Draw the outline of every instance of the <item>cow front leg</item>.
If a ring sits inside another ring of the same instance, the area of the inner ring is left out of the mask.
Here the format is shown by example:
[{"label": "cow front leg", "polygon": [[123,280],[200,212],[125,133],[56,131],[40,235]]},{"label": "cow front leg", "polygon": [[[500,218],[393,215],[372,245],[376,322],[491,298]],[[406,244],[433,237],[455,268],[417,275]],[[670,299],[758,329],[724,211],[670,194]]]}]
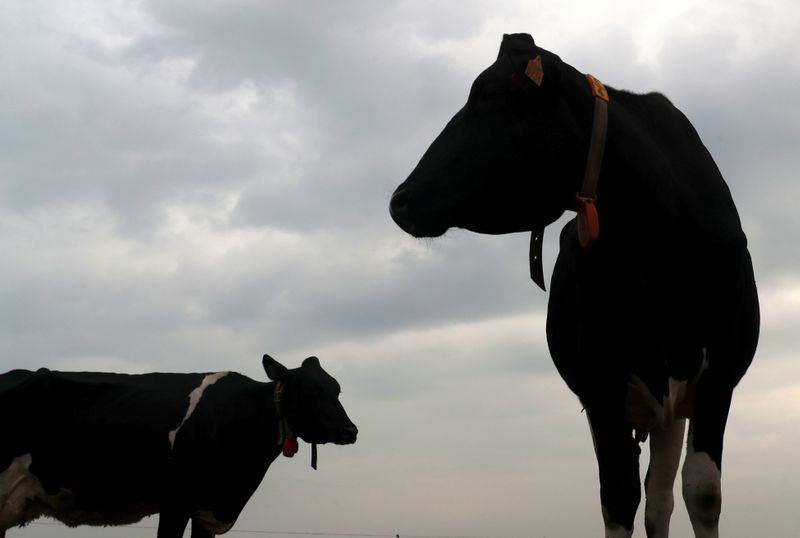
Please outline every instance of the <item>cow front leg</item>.
[{"label": "cow front leg", "polygon": [[598,463],[602,512],[604,520],[606,538],[628,538],[632,536],[634,519],[641,497],[641,486],[639,474],[639,459],[640,449],[632,434],[632,428],[622,414],[607,413],[603,410],[593,412],[587,408],[587,413],[592,433]]},{"label": "cow front leg", "polygon": [[679,468],[686,423],[686,419],[677,419],[669,426],[665,428],[660,428],[650,432],[650,461],[645,481],[646,502],[645,507],[645,527],[648,538],[665,538],[669,536],[669,524],[674,506],[673,486]]},{"label": "cow front leg", "polygon": [[182,538],[184,532],[189,520],[189,516],[180,512],[166,511],[162,511],[159,515],[159,522],[157,532],[157,538]]}]

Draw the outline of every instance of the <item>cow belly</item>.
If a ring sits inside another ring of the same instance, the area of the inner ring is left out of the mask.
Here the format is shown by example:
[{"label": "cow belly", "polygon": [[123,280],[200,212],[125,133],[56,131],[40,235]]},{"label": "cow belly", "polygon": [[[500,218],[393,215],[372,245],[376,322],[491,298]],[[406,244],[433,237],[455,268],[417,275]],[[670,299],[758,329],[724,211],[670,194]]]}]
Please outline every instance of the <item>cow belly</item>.
[{"label": "cow belly", "polygon": [[28,453],[14,459],[9,467],[0,474],[0,529],[4,529],[22,524],[44,515],[52,517],[69,526],[86,525],[114,525],[134,523],[158,511],[155,507],[142,505],[121,508],[112,512],[99,512],[82,509],[70,490],[62,489],[54,495],[47,494],[39,479],[29,470],[33,457]]}]

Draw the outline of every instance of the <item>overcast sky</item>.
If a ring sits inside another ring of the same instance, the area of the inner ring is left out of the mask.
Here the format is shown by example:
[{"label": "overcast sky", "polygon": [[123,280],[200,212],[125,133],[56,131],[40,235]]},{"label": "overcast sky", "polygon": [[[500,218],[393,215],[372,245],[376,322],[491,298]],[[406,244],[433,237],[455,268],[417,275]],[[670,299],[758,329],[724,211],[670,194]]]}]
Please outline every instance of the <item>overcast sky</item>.
[{"label": "overcast sky", "polygon": [[[265,380],[259,359],[266,351],[292,368],[312,354],[343,384],[343,402],[362,433],[352,447],[320,447],[320,470],[311,471],[307,444],[293,460],[278,459],[234,530],[417,536],[566,537],[602,535],[596,466],[585,416],[549,360],[544,335],[546,296],[528,280],[528,235],[486,237],[455,230],[437,241],[414,241],[392,223],[387,208],[390,195],[466,97],[472,79],[494,60],[503,33],[526,32],[563,60],[617,88],[662,91],[692,120],[732,188],[754,256],[763,314],[761,344],[753,366],[736,392],[726,439],[722,533],[726,538],[797,535],[800,494],[800,366],[796,337],[800,322],[799,214],[800,188],[800,6],[793,0],[639,2],[449,1],[429,2],[323,1],[5,0],[0,5],[0,367],[129,372],[234,370]],[[34,524],[8,537],[155,536],[151,528],[86,530]],[[691,528],[678,493],[672,535],[689,537]],[[551,272],[560,222],[547,229],[544,271]],[[640,509],[636,536],[644,536]]]}]

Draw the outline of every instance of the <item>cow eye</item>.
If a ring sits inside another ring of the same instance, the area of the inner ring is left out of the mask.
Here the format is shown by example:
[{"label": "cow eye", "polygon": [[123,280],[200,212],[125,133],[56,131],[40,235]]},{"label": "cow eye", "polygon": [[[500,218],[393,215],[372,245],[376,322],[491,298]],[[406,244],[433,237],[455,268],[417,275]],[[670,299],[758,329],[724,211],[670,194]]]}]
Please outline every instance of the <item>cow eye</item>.
[{"label": "cow eye", "polygon": [[505,87],[498,84],[488,84],[483,87],[479,93],[479,99],[485,101],[492,101],[497,99],[501,97],[505,92]]}]

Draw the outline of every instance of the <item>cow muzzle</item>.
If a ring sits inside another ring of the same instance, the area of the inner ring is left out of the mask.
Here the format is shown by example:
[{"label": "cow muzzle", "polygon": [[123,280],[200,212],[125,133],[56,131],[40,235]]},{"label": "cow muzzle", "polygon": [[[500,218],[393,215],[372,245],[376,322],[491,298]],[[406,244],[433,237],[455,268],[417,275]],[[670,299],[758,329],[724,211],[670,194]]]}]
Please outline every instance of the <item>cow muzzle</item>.
[{"label": "cow muzzle", "polygon": [[356,441],[358,433],[358,430],[356,426],[352,424],[344,427],[339,431],[334,440],[334,443],[340,445],[354,444]]},{"label": "cow muzzle", "polygon": [[432,237],[438,237],[444,234],[449,228],[443,221],[441,215],[436,212],[424,210],[414,203],[415,196],[411,193],[409,188],[401,186],[396,190],[391,199],[389,208],[390,214],[395,223],[404,231],[415,238]]}]

